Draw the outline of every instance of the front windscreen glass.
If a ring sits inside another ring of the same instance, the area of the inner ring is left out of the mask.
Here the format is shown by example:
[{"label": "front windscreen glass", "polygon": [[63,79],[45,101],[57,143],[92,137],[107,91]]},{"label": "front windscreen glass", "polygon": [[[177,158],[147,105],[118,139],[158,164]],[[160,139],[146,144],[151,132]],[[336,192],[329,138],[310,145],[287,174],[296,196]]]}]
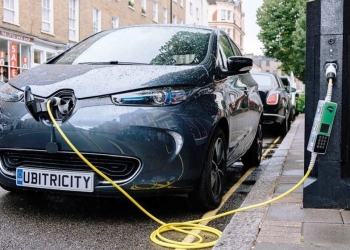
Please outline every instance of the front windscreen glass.
[{"label": "front windscreen glass", "polygon": [[203,61],[207,53],[211,30],[187,28],[185,27],[129,27],[102,32],[95,35],[75,46],[56,60],[50,63],[63,64],[105,63],[111,62],[111,64],[135,63],[162,65],[183,65],[198,64]]}]

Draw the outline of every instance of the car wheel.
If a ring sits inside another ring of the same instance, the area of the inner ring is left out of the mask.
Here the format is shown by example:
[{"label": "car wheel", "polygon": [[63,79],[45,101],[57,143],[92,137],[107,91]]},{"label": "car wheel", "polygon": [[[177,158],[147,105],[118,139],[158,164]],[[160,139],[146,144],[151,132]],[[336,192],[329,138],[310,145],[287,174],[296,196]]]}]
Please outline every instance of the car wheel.
[{"label": "car wheel", "polygon": [[279,131],[280,129],[280,134],[281,136],[285,136],[288,132],[290,128],[291,124],[291,122],[290,118],[285,117],[284,121],[283,121],[281,125],[280,123]]},{"label": "car wheel", "polygon": [[250,148],[242,158],[242,162],[245,167],[256,167],[260,165],[262,154],[263,138],[262,127],[260,123],[258,126],[258,127],[253,143]]},{"label": "car wheel", "polygon": [[294,106],[291,111],[291,115],[290,113],[291,117],[290,120],[293,121],[295,120],[296,114],[296,110]]},{"label": "car wheel", "polygon": [[227,158],[226,151],[227,149],[225,135],[222,129],[218,129],[215,133],[210,144],[203,167],[201,176],[198,184],[194,191],[189,194],[189,198],[190,206],[196,210],[205,211],[211,210],[217,208],[221,202],[223,194],[227,172],[227,164],[226,166]]}]

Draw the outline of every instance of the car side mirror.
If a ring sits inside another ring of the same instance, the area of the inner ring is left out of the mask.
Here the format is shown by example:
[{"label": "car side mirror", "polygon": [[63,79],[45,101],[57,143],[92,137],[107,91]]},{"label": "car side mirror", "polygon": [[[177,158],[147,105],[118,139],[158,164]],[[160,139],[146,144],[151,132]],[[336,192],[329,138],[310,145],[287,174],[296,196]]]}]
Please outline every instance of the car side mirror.
[{"label": "car side mirror", "polygon": [[296,88],[293,87],[292,86],[290,91],[292,92],[296,92]]},{"label": "car side mirror", "polygon": [[239,56],[232,56],[227,59],[228,74],[229,73],[234,74],[245,73],[249,72],[252,68],[253,64],[253,60],[251,58]]}]

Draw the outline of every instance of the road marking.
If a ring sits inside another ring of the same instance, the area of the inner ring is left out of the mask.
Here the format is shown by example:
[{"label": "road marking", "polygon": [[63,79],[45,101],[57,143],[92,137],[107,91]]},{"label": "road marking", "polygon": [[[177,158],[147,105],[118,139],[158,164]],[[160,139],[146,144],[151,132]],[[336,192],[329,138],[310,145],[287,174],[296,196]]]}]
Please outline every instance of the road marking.
[{"label": "road marking", "polygon": [[[246,172],[230,189],[227,193],[223,196],[222,201],[219,206],[219,207],[204,214],[202,218],[203,219],[216,215],[219,210],[225,203],[228,199],[240,186],[246,179],[257,167],[253,167],[246,171]],[[262,159],[264,159],[268,153],[272,150],[280,139],[279,135],[273,142],[265,151],[262,155]],[[183,239],[182,243],[189,243],[193,242],[196,238],[192,235],[188,235]],[[205,225],[206,225],[211,221],[209,220],[205,221],[203,221],[198,224]],[[200,230],[192,230],[191,232],[198,234],[202,231]],[[181,249],[177,249],[175,250],[179,250]]]}]

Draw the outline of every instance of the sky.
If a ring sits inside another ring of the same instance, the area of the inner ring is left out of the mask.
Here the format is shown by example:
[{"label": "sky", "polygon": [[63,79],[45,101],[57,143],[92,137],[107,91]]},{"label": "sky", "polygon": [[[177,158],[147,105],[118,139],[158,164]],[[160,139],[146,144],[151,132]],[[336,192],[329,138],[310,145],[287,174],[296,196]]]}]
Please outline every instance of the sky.
[{"label": "sky", "polygon": [[258,8],[262,5],[263,1],[264,0],[242,0],[242,6],[243,11],[245,14],[244,23],[245,21],[245,27],[244,48],[244,52],[247,53],[252,53],[255,55],[263,55],[261,48],[263,46],[261,42],[258,40],[257,36],[260,30],[260,28],[256,23],[256,12]]}]

